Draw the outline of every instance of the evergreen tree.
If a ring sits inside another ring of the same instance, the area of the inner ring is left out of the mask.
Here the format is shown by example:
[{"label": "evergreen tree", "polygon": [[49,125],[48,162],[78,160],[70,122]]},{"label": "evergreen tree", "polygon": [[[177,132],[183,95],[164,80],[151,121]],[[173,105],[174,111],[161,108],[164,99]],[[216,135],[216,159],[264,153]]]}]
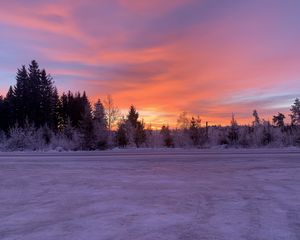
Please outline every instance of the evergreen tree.
[{"label": "evergreen tree", "polygon": [[2,94],[0,97],[0,132],[4,131],[5,129],[5,125],[6,119],[7,115],[6,117],[5,113],[4,100]]},{"label": "evergreen tree", "polygon": [[63,130],[66,125],[67,125],[68,119],[70,123],[71,121],[72,127],[73,125],[70,117],[69,110],[69,97],[64,93],[63,92],[59,100],[58,105],[58,114],[61,119],[59,127],[59,129]]},{"label": "evergreen tree", "polygon": [[[110,95],[105,103],[106,109],[100,100],[94,105],[93,112],[87,96],[85,92],[65,93],[59,96],[52,78],[44,69],[40,70],[37,61],[32,61],[28,69],[24,66],[17,70],[16,77],[16,84],[8,89],[6,97],[0,96],[0,131],[1,145],[11,150],[36,150],[55,145],[74,150],[81,149],[91,150],[97,147],[101,149],[109,146],[113,135],[114,123],[118,117],[118,110],[114,105]],[[271,144],[283,144],[287,146],[300,143],[299,133],[300,129],[300,100],[297,98],[291,108],[291,114],[292,126],[284,124],[285,116],[281,112],[273,117],[273,122],[276,127],[265,121],[260,119],[256,110],[252,111],[254,119],[252,126],[239,126],[236,121],[234,115],[232,115],[231,125],[226,127],[217,126],[207,127],[205,132],[201,125],[200,117],[189,120],[185,112],[180,115],[177,123],[179,128],[171,132],[168,126],[163,126],[160,131],[145,130],[145,123],[139,119],[139,114],[134,106],[130,107],[128,114],[119,124],[115,135],[117,144],[122,147],[135,145],[139,147],[147,142],[147,137],[153,142],[144,146],[153,146],[162,140],[165,147],[174,147],[174,141],[177,146],[189,146],[190,141],[196,146],[202,145],[210,137],[210,143],[246,146],[258,146]],[[3,138],[4,134],[8,136]]]},{"label": "evergreen tree", "polygon": [[[63,93],[61,97],[59,102],[57,104],[59,105],[58,109],[59,115],[61,119],[58,119],[60,123],[60,128],[63,128],[69,118],[72,124],[75,128],[80,128],[80,123],[83,118],[84,115],[86,110],[86,106],[91,105],[90,104],[87,97],[85,91],[82,96],[79,92],[75,93],[75,95],[71,92],[69,90],[67,94]],[[88,107],[91,108],[90,106]]]},{"label": "evergreen tree", "polygon": [[192,117],[190,124],[189,130],[189,134],[190,138],[191,139],[194,146],[198,146],[202,144],[203,144],[204,133],[203,132],[201,128],[201,120],[198,115],[198,117],[196,118]]},{"label": "evergreen tree", "polygon": [[[92,112],[90,103],[88,99],[85,90],[82,95],[78,92],[73,99],[73,103],[72,101],[71,106],[70,113],[71,119],[75,127],[79,127],[80,123],[83,119],[84,115],[85,116],[88,110],[89,114],[93,113]],[[92,118],[92,115],[91,116]]]},{"label": "evergreen tree", "polygon": [[13,88],[12,89],[11,85],[6,96],[3,100],[1,119],[2,125],[2,130],[6,132],[8,132],[9,128],[13,126],[14,125],[16,121],[15,104],[15,100]]},{"label": "evergreen tree", "polygon": [[107,125],[107,121],[106,118],[105,111],[104,107],[101,101],[100,100],[99,98],[98,100],[95,104],[94,107],[94,111],[93,113],[94,119],[101,123],[106,129]]},{"label": "evergreen tree", "polygon": [[116,139],[117,145],[124,148],[125,147],[129,144],[129,140],[127,131],[126,124],[125,120],[124,119],[119,122],[118,127],[116,133]]},{"label": "evergreen tree", "polygon": [[273,116],[273,122],[276,126],[280,127],[284,127],[284,123],[285,115],[281,113],[277,113],[279,114]]},{"label": "evergreen tree", "polygon": [[162,126],[160,133],[162,135],[164,147],[165,146],[169,148],[174,147],[174,142],[172,137],[171,134],[169,127],[170,126]]},{"label": "evergreen tree", "polygon": [[260,125],[260,120],[257,110],[253,110],[253,118],[254,116],[253,126],[257,126]]},{"label": "evergreen tree", "polygon": [[139,115],[134,106],[132,105],[129,110],[129,112],[127,116],[127,119],[131,125],[135,128],[137,127],[137,126]]},{"label": "evergreen tree", "polygon": [[82,148],[85,150],[91,150],[95,149],[95,135],[91,107],[88,101],[85,106],[85,109],[81,120],[80,121],[80,132],[82,135]]},{"label": "evergreen tree", "polygon": [[54,118],[56,108],[54,100],[56,96],[55,89],[53,85],[53,81],[51,76],[47,74],[45,70],[40,70],[37,62],[34,59],[29,66],[28,71],[24,65],[17,71],[16,84],[13,90],[13,100],[15,120],[13,122],[18,122],[19,126],[24,126],[26,119],[37,127],[40,127],[47,124],[50,128],[56,128]]},{"label": "evergreen tree", "polygon": [[228,136],[229,141],[231,145],[236,145],[238,143],[239,137],[239,129],[238,124],[235,118],[234,114],[232,114],[231,127],[230,125]]},{"label": "evergreen tree", "polygon": [[63,133],[66,138],[71,141],[73,140],[74,136],[75,129],[72,125],[70,118],[68,118],[66,122],[66,124],[63,129]]},{"label": "evergreen tree", "polygon": [[261,140],[263,145],[267,145],[271,143],[273,139],[271,132],[271,126],[270,122],[264,122],[264,125],[262,134],[262,138]]},{"label": "evergreen tree", "polygon": [[55,126],[55,122],[56,100],[57,96],[54,95],[57,94],[53,85],[53,80],[51,76],[47,74],[44,68],[41,72],[40,77],[40,107],[40,114],[38,120],[37,125],[42,126],[46,124],[51,127],[53,128],[57,127]]},{"label": "evergreen tree", "polygon": [[107,146],[108,131],[107,126],[107,121],[104,107],[100,99],[94,104],[93,120],[97,147],[100,149],[105,149]]},{"label": "evergreen tree", "polygon": [[290,112],[291,110],[290,118],[291,116],[291,121],[292,125],[300,125],[300,100],[297,98],[296,98],[294,103],[291,107]]},{"label": "evergreen tree", "polygon": [[41,91],[41,72],[38,64],[34,59],[29,66],[28,72],[29,80],[29,86],[28,91],[29,89],[28,96],[28,103],[30,107],[29,106],[27,110],[26,108],[26,117],[28,117],[29,122],[34,124],[38,127],[39,126],[41,126],[41,118],[40,120],[41,112],[41,100],[42,96]]},{"label": "evergreen tree", "polygon": [[142,122],[138,121],[135,129],[135,133],[134,140],[136,147],[138,147],[139,148],[142,144],[146,142],[146,137],[147,137],[145,129],[144,122]]},{"label": "evergreen tree", "polygon": [[52,127],[55,132],[58,131],[62,131],[64,126],[64,123],[63,118],[61,112],[62,105],[59,97],[58,92],[56,87],[54,87],[53,94],[53,99],[52,97],[53,103],[53,110],[51,118],[53,119],[53,125]]},{"label": "evergreen tree", "polygon": [[139,114],[136,110],[136,108],[132,105],[129,110],[127,117],[126,125],[127,129],[127,132],[130,133],[129,139],[133,141],[136,146],[136,147],[140,147],[146,140],[146,136],[144,124],[138,120],[139,116]]},{"label": "evergreen tree", "polygon": [[16,83],[13,92],[11,88],[10,90],[12,96],[11,98],[14,106],[15,116],[15,120],[13,124],[16,122],[21,126],[24,126],[25,120],[27,116],[28,118],[28,113],[30,110],[31,105],[30,107],[29,97],[30,93],[29,78],[28,73],[25,66],[23,64],[22,68],[17,70],[16,81]]}]

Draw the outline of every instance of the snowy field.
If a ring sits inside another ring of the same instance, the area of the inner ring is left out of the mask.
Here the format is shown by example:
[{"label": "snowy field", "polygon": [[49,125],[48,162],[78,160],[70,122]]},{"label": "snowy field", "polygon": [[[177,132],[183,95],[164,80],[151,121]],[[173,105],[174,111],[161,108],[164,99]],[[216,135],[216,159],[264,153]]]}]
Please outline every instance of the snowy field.
[{"label": "snowy field", "polygon": [[95,240],[93,239],[122,240],[192,239],[256,240],[300,240],[300,151],[295,149],[286,150],[210,150],[202,151],[190,150],[138,151],[132,150],[84,153],[0,153],[0,239],[23,240],[72,239]]}]

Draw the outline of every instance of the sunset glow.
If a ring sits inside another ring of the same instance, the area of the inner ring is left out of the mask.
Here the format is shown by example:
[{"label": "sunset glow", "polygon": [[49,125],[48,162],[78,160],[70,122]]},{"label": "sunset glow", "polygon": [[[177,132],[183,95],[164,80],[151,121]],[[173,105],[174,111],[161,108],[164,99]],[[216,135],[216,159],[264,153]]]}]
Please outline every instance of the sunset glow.
[{"label": "sunset glow", "polygon": [[287,113],[294,99],[300,95],[300,2],[295,0],[282,1],[260,0],[247,1],[191,0],[99,0],[50,0],[41,1],[29,0],[11,0],[1,4],[0,13],[0,95],[5,95],[10,85],[14,85],[16,69],[34,59],[53,76],[55,83],[60,91],[86,91],[92,102],[99,98],[104,99],[107,94],[111,94],[119,108],[126,111],[130,105],[134,104],[146,122],[156,126],[167,124],[174,126],[179,112],[186,111],[191,115],[200,115],[203,121],[207,121],[211,124],[229,124],[231,115],[234,112],[239,123],[247,123],[251,121],[253,109],[257,109],[262,118],[269,119],[278,112]]}]

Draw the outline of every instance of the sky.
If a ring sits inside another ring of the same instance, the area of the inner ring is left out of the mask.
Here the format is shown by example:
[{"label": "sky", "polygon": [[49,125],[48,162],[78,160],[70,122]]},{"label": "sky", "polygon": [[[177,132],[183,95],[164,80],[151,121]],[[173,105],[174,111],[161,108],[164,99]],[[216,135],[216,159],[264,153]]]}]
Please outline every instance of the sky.
[{"label": "sky", "polygon": [[34,59],[53,76],[56,85],[60,91],[86,91],[91,100],[104,99],[107,94],[111,94],[116,104],[124,111],[134,104],[146,122],[156,126],[164,124],[175,125],[178,115],[185,110],[190,115],[200,115],[201,121],[207,121],[211,124],[229,124],[233,112],[239,123],[251,123],[253,109],[257,109],[262,118],[269,120],[278,112],[288,113],[290,106],[296,97],[300,97],[300,1],[296,0],[132,0],[11,0],[1,2],[0,15],[0,94],[5,95],[9,86],[15,84],[15,75],[18,68]]}]

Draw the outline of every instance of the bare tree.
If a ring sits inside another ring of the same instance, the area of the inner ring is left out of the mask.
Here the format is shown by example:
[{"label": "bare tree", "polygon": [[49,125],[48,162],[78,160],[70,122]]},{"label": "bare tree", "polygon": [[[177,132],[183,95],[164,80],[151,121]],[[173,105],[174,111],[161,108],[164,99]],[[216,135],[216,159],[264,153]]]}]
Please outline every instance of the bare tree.
[{"label": "bare tree", "polygon": [[115,125],[118,120],[120,116],[120,112],[118,108],[115,105],[112,96],[109,94],[106,99],[107,100],[104,100],[105,111],[108,127],[109,132],[111,132],[111,131]]},{"label": "bare tree", "polygon": [[187,112],[182,112],[179,116],[177,120],[177,127],[182,130],[187,130],[189,126],[190,122],[187,115]]}]

